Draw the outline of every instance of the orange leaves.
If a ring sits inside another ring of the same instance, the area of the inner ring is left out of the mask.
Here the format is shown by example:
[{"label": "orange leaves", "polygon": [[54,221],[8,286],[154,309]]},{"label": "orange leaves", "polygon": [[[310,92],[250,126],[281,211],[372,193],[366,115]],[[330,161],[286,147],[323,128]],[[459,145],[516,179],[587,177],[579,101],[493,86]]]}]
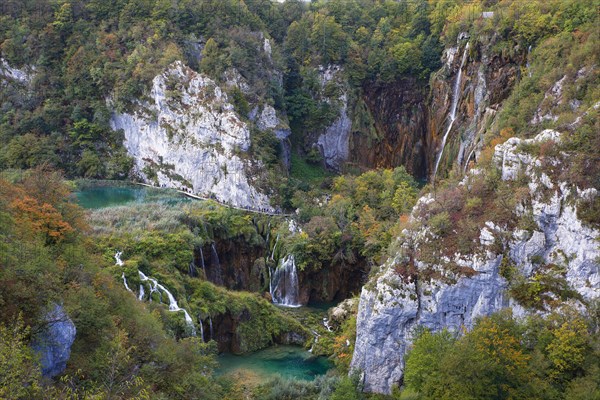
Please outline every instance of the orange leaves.
[{"label": "orange leaves", "polygon": [[15,198],[10,204],[10,208],[14,213],[17,224],[24,228],[29,228],[36,234],[41,234],[46,236],[46,243],[57,242],[73,231],[71,225],[63,220],[61,214],[51,205],[47,203],[41,203],[27,195]]}]

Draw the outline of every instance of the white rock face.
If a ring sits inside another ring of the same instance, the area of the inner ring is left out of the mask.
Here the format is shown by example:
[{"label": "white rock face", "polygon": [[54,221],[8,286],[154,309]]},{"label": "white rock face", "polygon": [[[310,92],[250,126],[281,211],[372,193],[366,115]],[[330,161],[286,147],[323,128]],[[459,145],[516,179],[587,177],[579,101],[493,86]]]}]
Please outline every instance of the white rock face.
[{"label": "white rock face", "polygon": [[[361,293],[357,323],[357,338],[351,367],[362,372],[366,391],[390,393],[393,384],[400,382],[404,367],[404,355],[411,345],[414,328],[421,325],[436,332],[444,328],[455,331],[472,328],[478,317],[488,315],[510,306],[515,316],[522,317],[533,310],[526,310],[509,297],[507,290],[508,282],[499,274],[504,255],[492,252],[490,247],[501,236],[507,237],[509,232],[491,220],[480,231],[480,250],[473,254],[455,254],[452,260],[446,258],[436,265],[429,265],[419,260],[413,260],[417,269],[423,272],[427,267],[441,277],[421,281],[411,275],[401,276],[394,268],[404,260],[402,253],[382,267],[380,274],[364,287]],[[510,261],[524,277],[532,277],[542,265],[554,264],[564,268],[563,278],[585,301],[600,297],[600,232],[585,225],[577,218],[575,200],[597,195],[596,190],[571,188],[565,183],[541,181],[551,179],[536,169],[541,160],[519,151],[519,144],[560,140],[560,133],[547,130],[530,140],[512,139],[495,148],[495,161],[502,170],[502,179],[509,180],[523,174],[530,180],[529,188],[532,200],[530,205],[517,207],[518,214],[531,213],[536,226],[533,231],[517,230],[512,233],[512,238],[505,243]],[[433,239],[426,226],[412,232],[405,232],[414,245]],[[471,274],[455,275],[443,266],[451,261],[459,267],[471,269]],[[412,219],[419,220],[418,211],[433,200],[428,194],[416,204]],[[571,299],[575,306],[583,307],[582,303]],[[464,184],[469,185],[468,176]],[[547,192],[555,193],[548,197]]]},{"label": "white rock face", "polygon": [[[348,103],[347,94],[343,91],[338,100],[341,105],[338,117],[317,139],[317,145],[319,148],[327,166],[336,170],[340,170],[344,162],[348,161],[349,153],[349,143],[352,124],[347,112]],[[332,80],[336,79],[337,75],[342,69],[338,66],[330,66],[325,69],[321,69],[319,78],[323,87]]]},{"label": "white rock face", "polygon": [[132,113],[113,113],[110,123],[114,130],[123,129],[125,136],[124,144],[129,154],[134,158],[136,172],[146,181],[167,187],[177,188],[204,196],[212,195],[220,201],[243,207],[271,209],[268,197],[254,186],[251,170],[260,171],[261,165],[244,158],[244,153],[250,148],[250,135],[248,127],[236,115],[224,92],[210,79],[189,69],[180,62],[175,62],[163,73],[154,78],[149,102],[140,104],[138,109]]},{"label": "white rock face", "polygon": [[31,82],[32,75],[24,70],[11,67],[6,60],[0,57],[0,77],[4,77],[24,84],[27,84]]}]

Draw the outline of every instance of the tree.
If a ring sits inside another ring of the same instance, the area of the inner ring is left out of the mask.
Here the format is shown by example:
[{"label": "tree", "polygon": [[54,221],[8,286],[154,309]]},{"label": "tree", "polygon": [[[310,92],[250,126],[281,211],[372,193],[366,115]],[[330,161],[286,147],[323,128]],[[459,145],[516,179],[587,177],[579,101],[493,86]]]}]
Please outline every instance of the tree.
[{"label": "tree", "polygon": [[580,370],[588,350],[587,337],[588,337],[586,323],[581,317],[576,317],[571,320],[566,321],[552,332],[553,338],[547,347],[548,357],[552,364],[550,371],[550,377],[555,380],[562,382],[569,380]]},{"label": "tree", "polygon": [[438,333],[432,333],[431,331],[424,329],[417,336],[412,348],[406,356],[406,364],[404,377],[407,388],[419,392],[428,393],[430,389],[427,387],[433,382],[437,382],[441,373],[440,368],[441,362],[455,342],[453,335],[449,331],[445,330]]},{"label": "tree", "polygon": [[20,315],[11,326],[0,325],[0,398],[5,399],[31,399],[41,396],[42,390],[40,385],[41,377],[41,372],[33,353],[26,340],[30,332],[29,327],[24,326],[22,317]]}]

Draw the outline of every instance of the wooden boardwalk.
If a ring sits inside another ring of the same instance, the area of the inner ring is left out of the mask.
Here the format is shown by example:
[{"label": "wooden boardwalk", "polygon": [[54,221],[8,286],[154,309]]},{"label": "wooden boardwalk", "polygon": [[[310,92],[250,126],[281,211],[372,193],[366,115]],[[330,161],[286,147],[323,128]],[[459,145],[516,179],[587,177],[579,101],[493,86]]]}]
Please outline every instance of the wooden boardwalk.
[{"label": "wooden boardwalk", "polygon": [[171,188],[165,188],[159,187],[144,183],[136,182],[131,182],[135,184],[156,189],[166,189],[173,190],[186,196],[197,200],[204,201],[211,201],[215,202],[224,207],[241,211],[258,214],[273,216],[279,216],[290,217],[295,215],[291,213],[279,213],[275,211],[265,211],[256,209],[248,208],[241,207],[222,202],[214,198],[205,197],[190,193],[179,189]]}]

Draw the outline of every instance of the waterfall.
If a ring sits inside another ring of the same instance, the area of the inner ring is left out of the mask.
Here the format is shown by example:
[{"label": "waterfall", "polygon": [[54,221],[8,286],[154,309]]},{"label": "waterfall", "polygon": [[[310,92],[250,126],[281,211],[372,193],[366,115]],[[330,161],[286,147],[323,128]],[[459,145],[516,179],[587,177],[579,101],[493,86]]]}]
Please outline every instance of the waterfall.
[{"label": "waterfall", "polygon": [[125,287],[127,290],[127,291],[131,292],[133,291],[129,288],[125,275],[123,271],[122,276],[123,282]]},{"label": "waterfall", "polygon": [[453,97],[450,110],[450,122],[442,139],[441,148],[436,161],[432,180],[434,183],[437,172],[443,153],[448,136],[452,128],[454,122],[456,118],[456,110],[458,105],[459,99],[459,93],[462,74],[462,70],[465,63],[466,59],[468,53],[469,43],[467,43],[464,50],[463,55],[456,80],[453,91]]},{"label": "waterfall", "polygon": [[124,264],[121,258],[122,252],[123,251],[117,251],[114,256],[114,257],[116,261],[115,265],[119,266],[123,266]]},{"label": "waterfall", "polygon": [[329,321],[327,317],[324,317],[323,320],[323,324],[326,329],[330,332],[333,332],[332,328],[329,323]]},{"label": "waterfall", "polygon": [[223,286],[223,280],[220,263],[217,251],[213,241],[211,245],[211,264],[213,268],[213,278],[214,276],[213,283]]},{"label": "waterfall", "polygon": [[202,246],[200,246],[200,250],[201,264],[202,269],[204,273],[205,278],[207,279],[205,264],[203,253]]},{"label": "waterfall", "polygon": [[271,260],[274,260],[274,255],[278,242],[279,238],[279,234],[277,234],[276,239],[276,241],[273,248],[271,256]]},{"label": "waterfall", "polygon": [[[140,284],[140,286],[138,300],[142,301],[144,298],[145,294],[144,285],[142,284]],[[151,300],[151,297],[150,298]]]},{"label": "waterfall", "polygon": [[194,261],[191,261],[189,265],[189,274],[191,277],[195,277],[197,276],[197,272],[196,267],[194,263]]},{"label": "waterfall", "polygon": [[298,300],[299,296],[299,285],[296,265],[294,255],[287,255],[282,261],[281,265],[271,273],[270,286],[270,293],[274,304],[290,307],[300,307],[301,305]]},{"label": "waterfall", "polygon": [[194,326],[193,321],[188,312],[184,309],[179,307],[176,300],[169,290],[162,285],[155,279],[148,277],[142,272],[138,271],[141,281],[150,281],[153,286],[154,290],[151,289],[151,293],[158,290],[166,294],[169,300],[169,310],[173,312],[183,311],[186,323],[190,327],[192,332],[192,336],[196,336],[196,331]]},{"label": "waterfall", "polygon": [[471,159],[475,152],[476,147],[476,143],[473,148],[469,154],[465,161],[465,164],[463,172],[464,174],[465,172],[466,174],[469,163],[470,159]]},{"label": "waterfall", "polygon": [[526,67],[528,74],[528,75],[531,79],[532,74],[530,66],[530,54],[532,47],[531,45],[528,46],[526,62]]},{"label": "waterfall", "polygon": [[213,337],[214,336],[213,333],[213,327],[212,318],[213,317],[209,316],[209,320],[210,334],[210,340],[214,340]]},{"label": "waterfall", "polygon": [[199,323],[201,336],[202,342],[205,342],[205,340],[203,328],[203,322],[200,318]]}]

